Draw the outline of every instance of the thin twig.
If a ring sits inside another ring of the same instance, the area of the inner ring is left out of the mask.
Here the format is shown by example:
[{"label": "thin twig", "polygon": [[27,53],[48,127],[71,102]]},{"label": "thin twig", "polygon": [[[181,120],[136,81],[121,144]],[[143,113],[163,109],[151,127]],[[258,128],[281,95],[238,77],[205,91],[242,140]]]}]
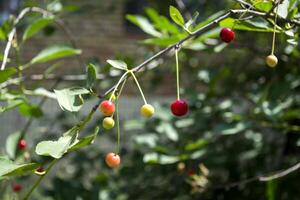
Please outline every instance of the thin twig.
[{"label": "thin twig", "polygon": [[[221,185],[213,187],[213,188],[218,189],[224,188],[227,189],[244,185],[254,182],[258,181],[261,182],[266,182],[281,178],[290,174],[300,169],[300,162],[299,162],[294,165],[293,166],[286,169],[282,170],[278,172],[270,173],[273,175],[265,175],[257,176],[249,178],[239,181]],[[270,174],[269,172],[268,174]]]},{"label": "thin twig", "polygon": [[13,39],[15,37],[16,31],[16,26],[19,22],[27,13],[32,12],[36,12],[40,13],[44,15],[48,15],[49,13],[42,9],[37,7],[28,7],[24,9],[23,9],[14,21],[13,23],[13,27],[10,33],[9,32],[8,41],[4,51],[3,61],[1,66],[1,70],[4,70],[6,66],[8,58],[9,53],[12,45]]},{"label": "thin twig", "polygon": [[[32,12],[36,12],[41,14],[44,16],[49,16],[54,17],[54,14],[44,9],[37,7],[28,7],[23,9],[14,21],[13,23],[13,27],[8,37],[8,41],[4,51],[3,60],[1,66],[1,70],[4,70],[6,66],[8,59],[9,54],[12,44],[14,36],[15,38],[16,32],[16,26],[24,16],[28,13]],[[70,41],[71,45],[75,48],[77,48],[77,45],[75,40],[72,35],[70,30],[67,27],[63,21],[58,19],[54,19],[54,20],[59,27],[65,32],[65,34]],[[83,66],[83,62],[84,63],[80,55],[77,55],[77,58],[80,66]]]}]

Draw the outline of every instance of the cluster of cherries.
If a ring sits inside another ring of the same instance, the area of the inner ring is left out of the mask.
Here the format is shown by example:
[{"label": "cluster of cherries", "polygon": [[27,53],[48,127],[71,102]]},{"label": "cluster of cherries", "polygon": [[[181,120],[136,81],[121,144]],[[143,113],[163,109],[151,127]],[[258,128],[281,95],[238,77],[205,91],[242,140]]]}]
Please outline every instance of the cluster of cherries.
[{"label": "cluster of cherries", "polygon": [[[102,101],[99,107],[101,113],[105,116],[102,122],[102,126],[106,129],[108,130],[113,128],[115,124],[115,122],[113,118],[113,115],[116,109],[116,107],[113,101],[107,100],[103,100],[105,101]],[[178,99],[171,103],[170,108],[173,114],[178,117],[186,115],[188,111],[188,105],[186,101],[179,99]],[[105,160],[106,163],[109,167],[114,168],[119,166],[121,161],[120,156],[115,153],[111,152],[106,155]],[[140,111],[141,115],[147,118],[151,118],[154,114],[155,110],[153,106],[149,104],[144,104],[140,109]]]}]

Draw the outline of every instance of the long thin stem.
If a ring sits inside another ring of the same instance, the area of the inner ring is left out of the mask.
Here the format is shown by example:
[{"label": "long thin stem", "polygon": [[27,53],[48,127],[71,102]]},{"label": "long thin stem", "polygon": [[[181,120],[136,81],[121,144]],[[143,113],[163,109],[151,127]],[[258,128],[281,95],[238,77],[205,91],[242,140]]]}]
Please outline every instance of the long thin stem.
[{"label": "long thin stem", "polygon": [[116,154],[119,154],[120,150],[120,130],[119,115],[119,98],[117,98],[116,101],[116,114],[117,130],[117,141]]},{"label": "long thin stem", "polygon": [[112,92],[110,97],[109,100],[110,102],[112,99],[113,95],[115,95],[115,93],[119,86],[122,82],[125,77],[126,77],[129,72],[130,71],[128,71],[124,73],[121,77],[118,82],[115,86],[113,92]]},{"label": "long thin stem", "polygon": [[119,154],[120,150],[120,137],[121,135],[120,130],[120,126],[119,111],[119,99],[124,87],[126,83],[127,79],[125,79],[122,84],[119,92],[116,99],[116,113],[117,129],[117,141],[116,154]]},{"label": "long thin stem", "polygon": [[138,81],[134,73],[132,72],[134,71],[129,70],[131,71],[129,71],[134,79],[137,86],[143,99],[145,105],[146,103],[147,105],[147,102],[142,90]]},{"label": "long thin stem", "polygon": [[28,200],[31,195],[33,192],[39,185],[44,178],[50,171],[55,164],[56,164],[58,160],[56,159],[54,159],[50,164],[48,168],[46,170],[45,174],[39,177],[38,179],[32,187],[24,197],[23,200]]},{"label": "long thin stem", "polygon": [[276,9],[276,11],[274,23],[273,37],[272,44],[272,48],[271,55],[274,55],[275,48],[276,34],[277,19],[278,14],[279,2]]},{"label": "long thin stem", "polygon": [[180,84],[179,80],[180,82],[179,75],[179,65],[178,54],[178,50],[176,47],[175,51],[176,63],[176,79],[177,95],[177,100],[181,99],[180,98]]}]

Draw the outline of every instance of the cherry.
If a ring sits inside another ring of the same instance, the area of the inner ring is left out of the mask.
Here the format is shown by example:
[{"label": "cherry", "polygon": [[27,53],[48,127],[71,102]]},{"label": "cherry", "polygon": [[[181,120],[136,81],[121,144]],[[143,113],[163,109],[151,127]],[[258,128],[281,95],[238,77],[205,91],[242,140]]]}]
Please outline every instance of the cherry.
[{"label": "cherry", "polygon": [[192,176],[196,174],[194,170],[190,169],[189,171],[188,169],[187,175],[191,177]]},{"label": "cherry", "polygon": [[266,60],[266,64],[270,67],[274,67],[278,64],[278,60],[276,56],[272,54],[268,56],[267,55],[265,62]]},{"label": "cherry", "polygon": [[20,185],[21,184],[15,183],[12,185],[12,189],[14,193],[15,191],[17,193],[21,191],[22,190],[22,186]]},{"label": "cherry", "polygon": [[34,173],[41,176],[45,174],[46,173],[45,169],[41,166],[40,166],[37,168],[36,169]]},{"label": "cherry", "polygon": [[119,166],[121,159],[120,161],[120,156],[116,154],[111,152],[112,153],[109,153],[107,154],[105,159],[106,163],[109,167],[114,168]]},{"label": "cherry", "polygon": [[40,175],[40,176],[45,175],[46,171],[45,170],[42,166],[40,166],[35,170],[35,174]]},{"label": "cherry", "polygon": [[115,122],[113,118],[111,117],[105,117],[102,122],[102,126],[106,129],[108,130],[113,128],[115,124]]},{"label": "cherry", "polygon": [[186,166],[185,167],[185,163],[181,162],[177,164],[177,169],[179,172],[183,172],[184,171]]},{"label": "cherry", "polygon": [[233,31],[229,28],[222,28],[221,32],[220,33],[220,37],[222,41],[228,43],[232,41],[235,37],[235,32]]},{"label": "cherry", "polygon": [[35,170],[40,173],[41,173],[45,172],[44,168],[41,166],[40,166]]},{"label": "cherry", "polygon": [[18,143],[18,147],[21,151],[22,150],[26,149],[27,145],[27,143],[25,139],[21,139]]},{"label": "cherry", "polygon": [[155,110],[153,106],[149,104],[146,104],[142,106],[140,110],[142,116],[149,118],[152,117],[155,111]]},{"label": "cherry", "polygon": [[170,107],[170,108],[172,112],[175,116],[184,116],[188,111],[188,103],[187,105],[186,101],[178,99],[178,100],[173,101]]},{"label": "cherry", "polygon": [[106,100],[104,101],[100,104],[100,110],[103,114],[105,116],[111,116],[115,111],[115,106],[113,102]]}]

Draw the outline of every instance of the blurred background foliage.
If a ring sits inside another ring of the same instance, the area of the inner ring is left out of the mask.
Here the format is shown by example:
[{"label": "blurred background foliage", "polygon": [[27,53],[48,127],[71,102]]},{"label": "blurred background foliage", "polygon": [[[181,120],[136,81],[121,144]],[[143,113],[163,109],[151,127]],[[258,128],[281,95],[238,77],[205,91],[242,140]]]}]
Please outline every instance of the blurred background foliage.
[{"label": "blurred background foliage", "polygon": [[[115,134],[101,131],[95,144],[64,159],[57,169],[33,195],[32,199],[78,200],[82,199],[121,200],[132,199],[150,200],[154,199],[161,200],[170,199],[179,200],[200,199],[237,200],[241,199],[298,200],[300,195],[299,184],[300,173],[296,172],[280,179],[267,182],[251,181],[251,178],[286,168],[299,162],[300,139],[299,134],[300,129],[299,62],[300,51],[299,30],[283,27],[284,31],[278,35],[276,45],[276,54],[279,59],[279,65],[274,69],[266,66],[263,59],[270,53],[272,34],[270,30],[273,25],[252,20],[253,29],[261,28],[262,32],[243,31],[236,30],[236,40],[228,46],[218,40],[219,26],[185,46],[180,52],[180,58],[182,89],[182,96],[189,101],[190,109],[189,115],[184,118],[174,118],[170,113],[168,103],[156,103],[156,116],[149,121],[138,118],[126,119],[121,122],[122,130],[122,166],[114,171],[106,167],[103,161],[105,154],[105,146],[114,145],[116,140]],[[134,31],[145,32],[138,44],[145,46],[144,57],[157,51],[159,47],[165,47],[188,35],[186,32],[172,22],[168,16],[169,5],[178,6],[175,1],[144,1],[128,0],[126,4],[133,13],[124,13],[124,18]],[[175,96],[175,81],[173,77],[166,81],[166,77],[174,76],[175,60],[171,56],[153,63],[156,69],[142,72],[140,76],[147,96],[158,91],[162,84],[174,85],[164,92]],[[201,1],[185,0],[184,17],[192,16],[195,11],[200,12],[196,24],[206,21],[212,15],[216,16],[231,8],[240,8],[235,1],[205,0]],[[69,3],[55,0],[39,2],[35,1],[23,1],[20,6],[41,6],[58,13],[62,18],[65,13],[79,13],[86,7],[78,7]],[[59,128],[70,127],[72,120],[68,120],[65,113],[60,113],[55,117],[60,122],[56,124]],[[121,56],[130,65],[138,64],[144,58],[136,58],[124,52]],[[299,1],[290,1],[289,12],[294,12],[298,18]],[[100,61],[94,61],[99,67],[99,72],[108,73],[109,69]],[[102,87],[113,84],[111,79],[102,80],[98,86]],[[45,39],[56,28],[48,25],[45,29]],[[32,180],[26,177],[19,180],[28,186]],[[94,128],[100,120],[96,119],[90,130]],[[45,137],[41,135],[34,143]],[[222,25],[231,26],[228,21]],[[34,157],[36,161],[41,157]],[[100,91],[105,88],[96,88]],[[131,94],[129,89],[126,94]]]}]

